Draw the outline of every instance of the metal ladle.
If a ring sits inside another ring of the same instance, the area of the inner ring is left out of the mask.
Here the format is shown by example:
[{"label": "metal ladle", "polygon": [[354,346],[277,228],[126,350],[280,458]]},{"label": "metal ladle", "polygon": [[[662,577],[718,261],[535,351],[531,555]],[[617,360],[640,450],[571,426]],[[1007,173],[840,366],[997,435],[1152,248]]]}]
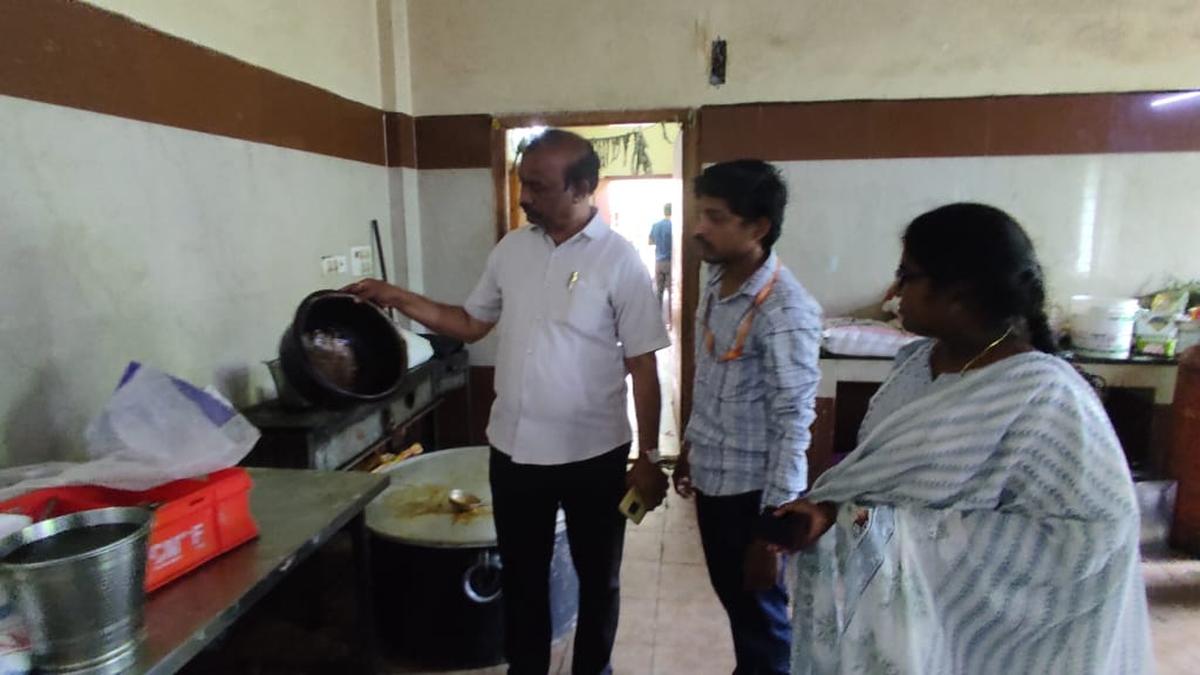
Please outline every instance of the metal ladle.
[{"label": "metal ladle", "polygon": [[448,493],[448,500],[455,511],[462,513],[472,511],[484,505],[482,499],[477,496],[457,488],[451,489]]}]

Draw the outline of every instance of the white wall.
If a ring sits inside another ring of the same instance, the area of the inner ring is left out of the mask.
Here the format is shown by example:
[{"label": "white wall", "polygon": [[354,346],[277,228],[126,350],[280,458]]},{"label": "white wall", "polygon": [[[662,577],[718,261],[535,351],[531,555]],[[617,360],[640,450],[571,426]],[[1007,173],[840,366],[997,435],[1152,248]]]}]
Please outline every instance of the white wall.
[{"label": "white wall", "polygon": [[1050,301],[1064,305],[1073,293],[1129,296],[1159,288],[1169,277],[1200,278],[1200,226],[1195,198],[1200,192],[1200,153],[1140,154],[779,162],[791,190],[783,235],[777,248],[784,260],[832,316],[879,303],[899,260],[901,232],[910,220],[924,211],[952,201],[981,201],[1005,209],[1021,222],[1034,240],[1048,277]]},{"label": "white wall", "polygon": [[412,113],[412,84],[409,39],[408,14],[408,0],[378,0],[378,21],[383,100],[383,109],[408,113]]},{"label": "white wall", "polygon": [[[741,102],[962,96],[987,94],[1200,88],[1200,3],[1183,0],[825,0],[613,0],[606,2],[435,0],[409,0],[409,13],[416,114],[628,109]],[[719,36],[729,41],[727,83],[718,89],[707,85],[709,41]]]},{"label": "white wall", "polygon": [[5,234],[0,259],[0,466],[74,455],[81,451],[83,425],[98,411],[129,360],[142,360],[201,385],[215,383],[239,405],[253,400],[272,385],[262,361],[277,356],[277,341],[299,301],[312,290],[348,283],[349,277],[321,277],[318,260],[322,254],[348,254],[350,246],[369,244],[369,219],[379,219],[385,236],[391,231],[387,168],[0,96],[0,226]]},{"label": "white wall", "polygon": [[419,187],[417,170],[404,167],[396,167],[388,170],[389,206],[391,221],[391,239],[396,250],[389,267],[390,280],[417,292],[422,292],[424,284],[423,260],[420,233]]},{"label": "white wall", "polygon": [[[420,231],[424,277],[424,293],[435,300],[453,304],[462,304],[475,286],[485,266],[488,255],[495,243],[493,185],[490,169],[444,169],[418,171],[420,202]],[[495,340],[492,336],[470,347],[471,361],[473,365],[494,365]]]},{"label": "white wall", "polygon": [[[0,283],[0,465],[77,453],[84,423],[98,410],[127,360],[141,359],[201,384],[215,382],[242,404],[270,385],[259,361],[274,356],[279,333],[306,292],[349,280],[321,278],[316,258],[368,243],[367,222],[374,217],[383,225],[395,277],[441,301],[461,303],[474,285],[494,242],[492,182],[489,169],[433,170],[392,169],[0,97],[0,227]],[[618,0],[607,2],[427,0],[86,0],[139,22],[369,105],[419,114],[644,108],[759,101],[1200,88],[1200,3],[1171,0],[916,1]],[[784,163],[794,196],[779,251],[832,314],[875,302],[894,269],[903,225],[920,211],[952,199],[981,199],[1011,210],[1034,234],[1050,273],[1055,299],[1081,291],[1130,293],[1153,286],[1163,273],[1200,277],[1194,254],[1200,247],[1188,197],[1200,193],[1200,159],[1191,154]],[[719,89],[707,85],[708,42],[719,35],[729,41],[729,82]],[[494,344],[488,341],[471,349],[475,364],[494,364]]]},{"label": "white wall", "polygon": [[86,0],[90,4],[124,15],[142,24],[366,104],[378,107],[382,105],[381,66],[377,3],[389,0]]}]

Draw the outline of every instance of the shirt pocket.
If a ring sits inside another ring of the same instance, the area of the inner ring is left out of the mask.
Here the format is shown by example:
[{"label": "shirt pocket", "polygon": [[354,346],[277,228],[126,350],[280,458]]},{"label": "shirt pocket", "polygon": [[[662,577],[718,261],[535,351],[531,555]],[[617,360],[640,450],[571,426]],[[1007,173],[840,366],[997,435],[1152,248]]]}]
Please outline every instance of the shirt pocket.
[{"label": "shirt pocket", "polygon": [[716,365],[708,355],[703,353],[698,352],[695,361],[694,378],[697,390],[709,394],[711,390],[713,378],[713,370]]},{"label": "shirt pocket", "polygon": [[586,334],[605,334],[613,331],[613,318],[607,292],[601,287],[580,278],[561,295],[555,309],[553,318],[557,322],[568,325]]},{"label": "shirt pocket", "polygon": [[718,363],[717,367],[721,369],[723,377],[719,393],[720,401],[734,403],[747,403],[757,401],[765,397],[764,383],[760,371],[761,362],[757,355],[747,352],[736,358]]}]

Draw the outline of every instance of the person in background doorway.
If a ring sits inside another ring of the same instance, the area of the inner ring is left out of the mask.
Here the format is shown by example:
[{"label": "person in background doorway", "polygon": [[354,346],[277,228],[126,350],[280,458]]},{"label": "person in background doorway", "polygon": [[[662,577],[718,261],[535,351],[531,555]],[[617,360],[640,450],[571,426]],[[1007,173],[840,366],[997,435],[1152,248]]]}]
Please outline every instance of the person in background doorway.
[{"label": "person in background doorway", "polygon": [[697,310],[694,394],[684,447],[673,477],[677,491],[686,498],[696,495],[699,528],[711,583],[728,615],[739,674],[780,675],[789,671],[790,635],[787,594],[782,581],[780,557],[758,533],[761,521],[807,488],[807,452],[820,370],[821,308],[772,251],[780,235],[788,191],[775,167],[758,160],[742,160],[709,166],[694,182],[699,214],[695,242],[712,273]]},{"label": "person in background doorway", "polygon": [[663,209],[664,218],[652,225],[649,237],[649,243],[655,247],[655,288],[660,306],[664,305],[664,296],[670,298],[672,259],[672,207],[670,203],[665,203]]},{"label": "person in background doorway", "polygon": [[1144,583],[1139,562],[1139,513],[1132,479],[1120,444],[1095,390],[1055,351],[1044,308],[1044,275],[1028,235],[1007,213],[987,205],[963,203],[944,206],[917,217],[906,229],[896,279],[903,327],[928,339],[903,347],[887,380],[872,399],[854,452],[819,478],[805,498],[782,507],[798,531],[797,581],[793,672],[798,674],[871,672],[919,675],[1050,673],[1058,675],[1137,675],[1153,671]]},{"label": "person in background doorway", "polygon": [[[579,580],[579,610],[571,671],[576,675],[611,673],[610,658],[618,624],[620,567],[626,522],[617,508],[629,486],[635,487],[651,510],[663,500],[668,480],[656,463],[660,402],[655,353],[669,343],[648,276],[634,246],[608,228],[590,202],[598,183],[599,159],[588,140],[571,133],[552,128],[530,142],[519,164],[520,204],[531,224],[508,233],[492,250],[481,279],[463,307],[445,305],[372,279],[351,285],[348,290],[366,299],[398,310],[437,332],[474,343],[499,326],[494,402],[487,433],[491,444],[490,477],[504,592],[506,654],[511,675],[543,675],[549,671],[551,630],[549,579],[558,509],[565,511],[568,542]],[[631,373],[641,455],[626,473],[631,436],[626,409],[625,375]]]}]

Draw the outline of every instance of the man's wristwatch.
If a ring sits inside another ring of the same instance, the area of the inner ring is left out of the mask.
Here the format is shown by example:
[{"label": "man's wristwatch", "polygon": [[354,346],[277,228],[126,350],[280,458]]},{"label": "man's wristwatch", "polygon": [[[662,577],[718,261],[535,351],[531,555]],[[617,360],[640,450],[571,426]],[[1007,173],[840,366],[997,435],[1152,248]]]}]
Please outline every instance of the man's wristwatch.
[{"label": "man's wristwatch", "polygon": [[659,449],[657,448],[653,448],[648,450],[644,450],[640,453],[651,463],[660,467],[669,462],[663,458]]}]

